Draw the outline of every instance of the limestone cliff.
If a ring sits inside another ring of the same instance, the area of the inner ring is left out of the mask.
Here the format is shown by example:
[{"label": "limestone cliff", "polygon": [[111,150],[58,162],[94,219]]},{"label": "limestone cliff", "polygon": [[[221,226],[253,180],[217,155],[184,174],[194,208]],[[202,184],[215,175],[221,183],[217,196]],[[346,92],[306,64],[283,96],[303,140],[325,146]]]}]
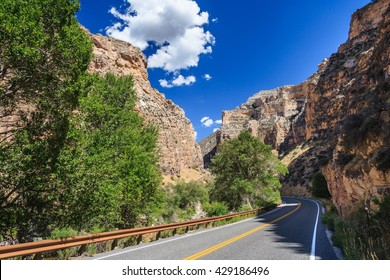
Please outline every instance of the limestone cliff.
[{"label": "limestone cliff", "polygon": [[390,7],[390,0],[378,0],[357,11],[352,17],[348,41],[339,47],[339,51],[321,63],[318,72],[298,86],[285,86],[272,90],[262,91],[253,96],[237,109],[223,112],[223,124],[221,128],[221,141],[237,136],[241,130],[247,130],[275,148],[288,166],[290,172],[283,184],[283,194],[302,195],[308,194],[311,176],[320,169],[326,177],[333,201],[341,214],[347,215],[358,205],[390,192]]},{"label": "limestone cliff", "polygon": [[217,152],[217,148],[221,140],[221,134],[219,130],[200,141],[199,144],[203,158],[203,160],[204,168],[208,168],[211,162],[211,160]]},{"label": "limestone cliff", "polygon": [[363,203],[390,193],[390,0],[378,0],[357,11],[352,17],[348,41],[339,47],[338,52],[330,57],[328,65],[321,76],[317,86],[314,91],[309,92],[307,110],[306,108],[307,138],[318,135],[317,145],[323,145],[324,156],[321,169],[327,180],[329,189],[332,195],[334,204],[338,207],[340,213],[347,216],[359,202]]},{"label": "limestone cliff", "polygon": [[116,75],[133,75],[135,82],[135,88],[138,99],[136,108],[145,119],[147,123],[157,126],[159,133],[158,146],[160,150],[160,165],[162,170],[165,175],[179,175],[189,169],[199,169],[202,165],[202,158],[200,149],[195,140],[193,127],[189,120],[186,118],[183,110],[171,101],[166,99],[163,94],[159,93],[156,89],[152,88],[148,79],[146,58],[139,49],[125,42],[100,35],[95,35],[88,32],[94,43],[93,53],[94,57],[89,66],[89,71],[103,74],[110,72]]}]

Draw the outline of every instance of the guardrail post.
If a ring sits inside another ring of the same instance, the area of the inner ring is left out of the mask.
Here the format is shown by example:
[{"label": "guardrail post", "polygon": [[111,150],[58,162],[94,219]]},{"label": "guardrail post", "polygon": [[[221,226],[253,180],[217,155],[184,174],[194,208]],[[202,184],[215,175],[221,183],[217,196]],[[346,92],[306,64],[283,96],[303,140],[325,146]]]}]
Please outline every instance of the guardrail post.
[{"label": "guardrail post", "polygon": [[42,260],[42,254],[40,253],[38,253],[34,255],[33,260]]},{"label": "guardrail post", "polygon": [[158,231],[156,237],[156,241],[160,239],[161,237],[161,231]]},{"label": "guardrail post", "polygon": [[185,229],[185,233],[188,233],[190,229],[190,227],[188,225]]},{"label": "guardrail post", "polygon": [[137,242],[136,240],[137,244],[138,245],[142,243],[142,235],[139,235],[137,238]]},{"label": "guardrail post", "polygon": [[87,252],[88,246],[88,244],[84,244],[82,245],[81,245],[78,251],[78,254],[81,255],[86,252]]},{"label": "guardrail post", "polygon": [[177,229],[176,228],[172,231],[172,235],[175,236],[177,233]]},{"label": "guardrail post", "polygon": [[111,250],[113,250],[118,247],[118,245],[119,239],[114,239],[111,245]]}]

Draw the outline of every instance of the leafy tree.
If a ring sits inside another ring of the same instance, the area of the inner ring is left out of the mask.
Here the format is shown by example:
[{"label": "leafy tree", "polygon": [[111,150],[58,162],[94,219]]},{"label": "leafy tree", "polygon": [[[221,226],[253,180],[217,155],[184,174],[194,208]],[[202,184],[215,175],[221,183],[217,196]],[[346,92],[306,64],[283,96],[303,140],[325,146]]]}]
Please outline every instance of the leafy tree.
[{"label": "leafy tree", "polygon": [[207,212],[207,216],[211,217],[216,216],[220,216],[228,214],[228,208],[226,204],[221,202],[214,202],[206,204],[205,204],[203,208]]},{"label": "leafy tree", "polygon": [[331,196],[331,194],[329,192],[326,179],[321,172],[318,172],[314,174],[312,181],[312,192],[313,196],[323,198],[330,198]]},{"label": "leafy tree", "polygon": [[201,184],[194,181],[188,182],[180,182],[174,185],[174,195],[175,205],[183,209],[187,207],[192,207],[199,202],[204,203],[208,201],[208,192],[204,185]]},{"label": "leafy tree", "polygon": [[85,84],[77,113],[72,116],[67,140],[58,162],[57,176],[59,186],[56,201],[58,201],[58,222],[60,227],[70,226],[75,228],[89,230],[94,227],[109,229],[114,227],[124,228],[133,226],[138,222],[140,214],[147,214],[159,200],[157,190],[161,178],[156,155],[157,130],[153,127],[145,125],[142,119],[134,109],[135,95],[133,88],[133,80],[130,76],[118,77],[108,73],[104,78],[94,75],[90,75]]},{"label": "leafy tree", "polygon": [[45,235],[48,224],[53,200],[51,193],[53,189],[50,183],[52,172],[66,136],[69,115],[77,103],[80,86],[80,78],[87,68],[91,55],[91,44],[89,38],[81,29],[74,15],[80,6],[77,0],[1,0],[0,8],[0,122],[5,123],[10,122],[9,129],[0,131],[0,202],[1,206],[0,229],[2,235],[12,235],[16,233],[19,241],[26,241],[37,235]]},{"label": "leafy tree", "polygon": [[237,138],[224,142],[220,147],[220,149],[212,161],[211,166],[211,170],[215,175],[215,185],[211,193],[211,198],[217,201],[227,203],[230,209],[239,209],[243,204],[247,204],[252,207],[257,207],[280,201],[280,191],[281,185],[277,176],[287,174],[287,169],[272,153],[272,148],[257,138],[252,136],[249,132],[243,131]]}]

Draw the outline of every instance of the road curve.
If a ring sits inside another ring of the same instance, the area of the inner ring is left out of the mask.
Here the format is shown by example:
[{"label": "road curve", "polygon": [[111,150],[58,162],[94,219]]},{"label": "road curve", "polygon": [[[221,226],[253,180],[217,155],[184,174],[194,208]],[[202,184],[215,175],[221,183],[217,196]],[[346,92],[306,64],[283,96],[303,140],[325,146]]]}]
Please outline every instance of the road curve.
[{"label": "road curve", "polygon": [[265,214],[236,223],[220,227],[204,230],[193,231],[186,234],[164,239],[157,241],[97,255],[88,259],[119,260],[171,260],[186,259],[193,260],[197,259],[206,260],[302,260],[337,259],[333,249],[326,235],[325,228],[321,222],[322,208],[318,201],[288,197],[283,197],[285,203],[276,209]]}]

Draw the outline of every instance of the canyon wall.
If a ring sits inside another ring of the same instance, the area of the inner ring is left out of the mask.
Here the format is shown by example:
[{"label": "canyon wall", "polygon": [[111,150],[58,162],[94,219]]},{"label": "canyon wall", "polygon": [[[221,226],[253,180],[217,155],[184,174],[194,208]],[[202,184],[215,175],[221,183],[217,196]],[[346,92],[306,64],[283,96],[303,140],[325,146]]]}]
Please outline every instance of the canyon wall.
[{"label": "canyon wall", "polygon": [[136,110],[143,116],[147,123],[157,126],[159,132],[158,145],[160,152],[160,165],[164,175],[171,176],[180,176],[180,174],[189,170],[201,170],[203,165],[200,149],[195,140],[194,131],[191,123],[185,116],[184,111],[170,100],[167,100],[163,94],[159,93],[156,89],[152,88],[148,79],[147,66],[146,58],[139,49],[125,42],[108,37],[100,35],[91,34],[87,31],[92,39],[94,45],[93,52],[93,58],[89,66],[89,72],[98,72],[101,76],[108,72],[118,75],[127,75],[131,74],[134,78],[135,84],[135,89],[138,99],[136,105]]},{"label": "canyon wall", "polygon": [[247,130],[274,148],[289,168],[289,174],[284,178],[282,193],[288,195],[310,195],[311,176],[318,171],[322,171],[327,180],[334,204],[342,215],[347,215],[357,207],[390,193],[390,7],[390,0],[378,0],[353,13],[348,41],[340,46],[338,51],[319,65],[319,70],[306,81],[296,86],[284,86],[272,90],[262,91],[249,98],[247,102],[233,110],[223,112],[223,123],[221,129],[221,141],[235,137],[243,130]]}]

